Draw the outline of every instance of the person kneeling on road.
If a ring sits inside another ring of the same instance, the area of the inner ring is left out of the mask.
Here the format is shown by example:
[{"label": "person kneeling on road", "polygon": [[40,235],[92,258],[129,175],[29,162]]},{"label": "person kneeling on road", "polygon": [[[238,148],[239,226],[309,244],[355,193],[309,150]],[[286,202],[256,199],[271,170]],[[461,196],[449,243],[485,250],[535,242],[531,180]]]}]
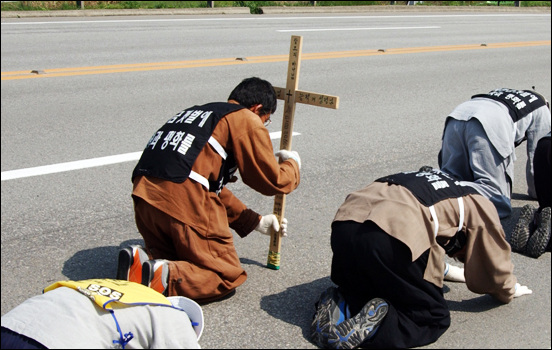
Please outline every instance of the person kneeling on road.
[{"label": "person kneeling on road", "polygon": [[442,146],[437,158],[441,170],[460,180],[467,181],[495,205],[501,219],[512,215],[511,197],[514,180],[514,162],[516,158],[515,149],[525,141],[527,154],[526,171],[527,192],[530,197],[536,198],[534,178],[533,159],[538,140],[550,132],[551,124],[550,106],[546,98],[535,91],[500,88],[487,93],[474,95],[471,99],[460,104],[447,116],[442,136]]},{"label": "person kneeling on road", "polygon": [[290,193],[299,186],[301,161],[297,151],[280,150],[275,156],[267,126],[277,106],[276,94],[272,85],[267,81],[254,77],[245,79],[234,88],[226,102],[215,102],[188,108],[174,115],[151,137],[132,175],[135,218],[137,227],[145,242],[145,248],[133,247],[122,249],[119,255],[118,278],[141,282],[169,296],[182,295],[199,302],[209,302],[227,296],[246,280],[247,274],[241,266],[233,241],[232,229],[242,238],[255,230],[267,235],[271,226],[283,236],[287,231],[287,222],[283,220],[281,228],[274,214],[262,216],[245,206],[225,185],[238,179],[233,174],[238,171],[244,183],[261,194],[268,196]]},{"label": "person kneeling on road", "polygon": [[[443,295],[443,279],[465,282],[470,291],[480,294],[489,294],[501,302],[509,303],[513,298],[532,293],[527,287],[519,284],[513,272],[510,247],[507,242],[497,211],[492,202],[462,182],[458,182],[448,174],[430,167],[424,167],[418,171],[399,173],[381,178],[360,190],[349,194],[337,212],[332,224],[331,241],[332,252],[331,279],[337,286],[328,288],[319,298],[311,326],[311,336],[314,343],[323,348],[408,348],[421,346],[435,342],[450,326],[450,313]],[[445,254],[464,263],[464,269],[444,263]]]},{"label": "person kneeling on road", "polygon": [[203,311],[197,303],[190,299],[180,296],[166,297],[152,289],[133,282],[109,279],[91,279],[76,281],[58,281],[45,288],[42,294],[29,298],[2,316],[1,321],[1,349],[44,349],[48,348],[67,349],[104,349],[117,348],[170,349],[200,348],[199,340],[203,331],[204,323]]}]

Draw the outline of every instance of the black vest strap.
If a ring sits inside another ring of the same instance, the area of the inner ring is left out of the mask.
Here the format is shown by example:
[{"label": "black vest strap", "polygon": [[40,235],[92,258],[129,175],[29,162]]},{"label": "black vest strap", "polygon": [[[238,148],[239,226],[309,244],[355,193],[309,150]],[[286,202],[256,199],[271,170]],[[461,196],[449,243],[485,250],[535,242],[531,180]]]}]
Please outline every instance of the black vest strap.
[{"label": "black vest strap", "polygon": [[509,113],[514,123],[540,107],[546,105],[546,100],[540,95],[533,91],[527,90],[520,90],[503,88],[493,90],[486,94],[479,94],[472,96],[472,98],[481,97],[492,99],[502,103],[508,107]]},{"label": "black vest strap", "polygon": [[469,194],[478,194],[474,188],[467,186],[462,186],[449,175],[437,169],[428,170],[409,172],[404,172],[386,176],[376,180],[378,182],[387,182],[391,185],[399,185],[406,188],[425,206],[429,207],[442,200],[452,198],[457,198]]},{"label": "black vest strap", "polygon": [[237,165],[233,154],[231,152],[224,161],[223,159],[222,166],[219,175],[218,179],[214,181],[209,181],[210,185],[210,191],[218,194],[222,189],[232,178],[237,170]]},{"label": "black vest strap", "polygon": [[[235,111],[246,108],[240,105],[222,102],[217,102],[198,106],[194,106],[179,113],[170,119],[151,137],[144,150],[141,157],[132,174],[132,180],[137,176],[142,175],[160,178],[179,183],[183,182],[189,177],[192,166],[200,152],[207,143],[219,121],[226,115]],[[209,190],[218,192],[226,162],[223,158],[223,164],[216,188]],[[232,157],[230,163],[235,164]]]}]

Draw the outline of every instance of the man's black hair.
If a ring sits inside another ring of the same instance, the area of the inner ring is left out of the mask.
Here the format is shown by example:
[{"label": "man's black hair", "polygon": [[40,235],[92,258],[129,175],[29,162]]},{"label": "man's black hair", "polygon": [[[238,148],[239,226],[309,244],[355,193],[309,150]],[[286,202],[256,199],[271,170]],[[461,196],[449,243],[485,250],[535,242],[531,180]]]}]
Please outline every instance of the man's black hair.
[{"label": "man's black hair", "polygon": [[277,105],[276,95],[273,86],[268,81],[255,77],[245,79],[235,87],[228,98],[228,100],[234,100],[244,107],[249,108],[258,104],[262,104],[262,108],[260,111],[260,115],[268,114],[272,114],[276,111]]}]

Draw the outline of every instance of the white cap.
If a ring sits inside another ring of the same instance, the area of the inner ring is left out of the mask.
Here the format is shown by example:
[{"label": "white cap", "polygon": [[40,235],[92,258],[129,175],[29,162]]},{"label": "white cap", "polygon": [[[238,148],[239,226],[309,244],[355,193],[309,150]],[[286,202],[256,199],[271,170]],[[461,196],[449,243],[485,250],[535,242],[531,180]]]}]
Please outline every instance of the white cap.
[{"label": "white cap", "polygon": [[202,309],[200,305],[191,299],[181,296],[172,296],[167,298],[171,303],[174,307],[182,310],[187,313],[188,316],[197,335],[197,339],[199,342],[204,326],[204,318]]}]

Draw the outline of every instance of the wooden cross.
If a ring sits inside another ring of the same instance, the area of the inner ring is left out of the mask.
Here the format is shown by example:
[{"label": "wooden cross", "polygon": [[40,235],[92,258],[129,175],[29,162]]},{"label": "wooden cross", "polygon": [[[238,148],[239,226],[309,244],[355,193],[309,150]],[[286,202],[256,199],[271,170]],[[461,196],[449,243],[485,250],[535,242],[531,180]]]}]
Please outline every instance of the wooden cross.
[{"label": "wooden cross", "polygon": [[[280,149],[291,150],[294,116],[296,103],[301,103],[326,108],[337,109],[340,97],[298,90],[298,83],[300,67],[302,46],[302,36],[292,36],[290,46],[286,88],[274,87],[278,99],[284,100],[284,109]],[[280,267],[281,238],[279,233],[270,228],[270,244],[268,256],[267,267],[273,269],[278,270]],[[281,224],[284,217],[285,203],[285,194],[275,195],[273,215],[275,214]]]}]

